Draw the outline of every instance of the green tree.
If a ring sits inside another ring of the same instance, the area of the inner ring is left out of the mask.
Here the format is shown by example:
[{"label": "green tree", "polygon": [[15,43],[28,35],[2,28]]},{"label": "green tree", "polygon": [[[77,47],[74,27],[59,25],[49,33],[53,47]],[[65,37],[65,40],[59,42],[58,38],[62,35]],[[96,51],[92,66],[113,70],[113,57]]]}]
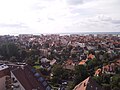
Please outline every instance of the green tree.
[{"label": "green tree", "polygon": [[2,45],[1,43],[0,50],[0,54],[4,57],[8,59],[13,56],[18,56],[18,49],[17,45],[16,45],[13,43],[3,43]]},{"label": "green tree", "polygon": [[119,87],[115,87],[111,90],[120,90],[120,88]]},{"label": "green tree", "polygon": [[31,57],[27,58],[25,60],[27,64],[32,66],[36,63],[35,62]]},{"label": "green tree", "polygon": [[66,90],[74,90],[72,89],[76,86],[75,85],[73,82],[69,82],[67,86]]},{"label": "green tree", "polygon": [[85,66],[83,65],[77,65],[79,66],[75,66],[75,72],[74,79],[74,83],[77,84],[84,80],[85,79],[89,76],[88,73],[88,72]]},{"label": "green tree", "polygon": [[94,76],[93,78],[100,86],[102,82],[102,78],[99,76]]},{"label": "green tree", "polygon": [[28,54],[26,50],[20,49],[19,52],[19,58],[23,60],[27,57],[28,57]]},{"label": "green tree", "polygon": [[110,84],[112,88],[113,89],[118,90],[114,88],[119,88],[119,90],[120,90],[120,75],[118,75],[120,74],[116,75],[112,77],[111,78]]},{"label": "green tree", "polygon": [[102,86],[104,89],[105,90],[111,90],[110,85],[108,84],[102,84]]},{"label": "green tree", "polygon": [[54,83],[58,83],[62,81],[63,80],[68,79],[69,75],[69,72],[63,68],[60,64],[56,64],[58,65],[54,65],[52,69],[52,72],[53,76],[52,80]]},{"label": "green tree", "polygon": [[[32,49],[28,51],[28,57],[32,57],[33,59],[37,59],[39,57],[40,53],[39,51],[40,50]],[[37,55],[37,58],[36,57]]]}]

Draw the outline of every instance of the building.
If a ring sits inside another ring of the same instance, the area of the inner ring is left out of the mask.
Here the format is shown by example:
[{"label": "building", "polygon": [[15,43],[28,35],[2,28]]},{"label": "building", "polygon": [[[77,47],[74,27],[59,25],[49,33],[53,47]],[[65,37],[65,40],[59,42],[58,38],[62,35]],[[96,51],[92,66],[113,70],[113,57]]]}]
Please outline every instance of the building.
[{"label": "building", "polygon": [[94,76],[100,76],[102,73],[102,69],[100,68],[96,70]]},{"label": "building", "polygon": [[36,72],[36,70],[31,67],[32,66],[26,65],[16,65],[12,64],[7,66],[8,65],[2,64],[0,64],[0,90],[51,90],[51,88],[44,77],[42,77],[42,75],[40,73]]},{"label": "building", "polygon": [[17,81],[15,85],[19,85],[19,89],[16,90],[51,90],[51,87],[50,87],[45,79],[46,78],[43,78],[40,74],[35,71],[36,70],[30,67],[31,66],[25,65],[27,66],[22,66],[14,68],[15,67],[11,68],[11,78],[12,78]]},{"label": "building", "polygon": [[74,69],[75,65],[76,64],[72,61],[74,60],[69,60],[68,58],[68,60],[64,62],[63,67],[64,68],[70,70],[74,70],[75,68]]},{"label": "building", "polygon": [[6,90],[6,79],[10,74],[8,66],[4,64],[0,64],[0,90]]},{"label": "building", "polygon": [[115,63],[110,63],[112,64],[109,64],[105,66],[103,66],[102,71],[102,73],[111,74],[115,74],[115,69],[116,67]]},{"label": "building", "polygon": [[88,60],[83,60],[79,62],[79,65],[85,65],[86,67],[86,61]]},{"label": "building", "polygon": [[72,90],[103,90],[103,88],[94,80],[90,77],[88,77],[88,78],[81,82],[80,84],[76,85],[74,89]]}]

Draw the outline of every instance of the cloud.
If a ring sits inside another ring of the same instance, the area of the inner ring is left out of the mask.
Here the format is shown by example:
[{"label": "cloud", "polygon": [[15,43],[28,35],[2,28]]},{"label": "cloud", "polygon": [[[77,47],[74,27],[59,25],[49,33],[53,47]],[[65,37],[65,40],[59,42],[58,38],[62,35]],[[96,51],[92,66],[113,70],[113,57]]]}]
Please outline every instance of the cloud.
[{"label": "cloud", "polygon": [[49,17],[48,16],[48,20],[54,21],[56,19]]},{"label": "cloud", "polygon": [[109,22],[113,24],[120,24],[120,19],[115,19],[111,17],[103,15],[102,16],[98,16],[98,18],[102,21]]},{"label": "cloud", "polygon": [[36,5],[35,4],[32,8],[36,10],[41,10],[47,8],[44,6]]},{"label": "cloud", "polygon": [[80,5],[91,2],[96,1],[100,1],[98,0],[64,0],[70,5]]},{"label": "cloud", "polygon": [[120,24],[120,20],[112,20],[111,22],[114,24]]},{"label": "cloud", "polygon": [[[120,0],[74,0],[0,0],[0,33],[3,34],[1,33],[7,34],[12,32],[12,33],[16,32],[17,33],[45,33],[66,32],[73,32],[100,31],[107,31],[105,30],[114,31],[119,31],[120,15],[120,10],[119,12],[120,4]],[[18,23],[18,22],[22,22],[23,23]]]},{"label": "cloud", "polygon": [[117,25],[114,27],[119,28],[120,28],[120,25]]},{"label": "cloud", "polygon": [[83,0],[66,0],[67,3],[71,5],[74,5],[83,4]]},{"label": "cloud", "polygon": [[99,19],[102,21],[112,21],[112,17],[111,17],[104,15],[99,15],[98,18]]},{"label": "cloud", "polygon": [[4,28],[8,28],[6,27],[11,28],[27,28],[29,27],[24,24],[22,23],[17,23],[13,24],[9,23],[0,23],[0,27]]}]

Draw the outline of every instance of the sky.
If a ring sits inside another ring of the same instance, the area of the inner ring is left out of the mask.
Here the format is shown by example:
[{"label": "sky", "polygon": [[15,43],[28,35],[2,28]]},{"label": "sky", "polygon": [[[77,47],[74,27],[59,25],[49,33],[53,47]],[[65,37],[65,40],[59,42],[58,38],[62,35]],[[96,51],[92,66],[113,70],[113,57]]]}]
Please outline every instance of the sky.
[{"label": "sky", "polygon": [[32,34],[51,33],[67,33],[86,32],[120,32],[120,0],[0,0],[0,35],[11,34],[11,35],[20,34]]}]

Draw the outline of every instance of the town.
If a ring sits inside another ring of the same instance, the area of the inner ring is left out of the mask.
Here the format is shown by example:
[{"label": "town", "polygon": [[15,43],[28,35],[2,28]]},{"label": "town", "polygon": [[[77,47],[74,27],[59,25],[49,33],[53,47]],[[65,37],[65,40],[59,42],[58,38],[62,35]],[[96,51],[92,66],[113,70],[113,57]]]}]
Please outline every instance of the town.
[{"label": "town", "polygon": [[17,36],[6,35],[0,36],[0,90],[120,90],[120,35],[118,34],[68,34],[64,35],[60,34],[48,34],[44,35],[44,34],[39,35],[27,34],[21,34]]}]

